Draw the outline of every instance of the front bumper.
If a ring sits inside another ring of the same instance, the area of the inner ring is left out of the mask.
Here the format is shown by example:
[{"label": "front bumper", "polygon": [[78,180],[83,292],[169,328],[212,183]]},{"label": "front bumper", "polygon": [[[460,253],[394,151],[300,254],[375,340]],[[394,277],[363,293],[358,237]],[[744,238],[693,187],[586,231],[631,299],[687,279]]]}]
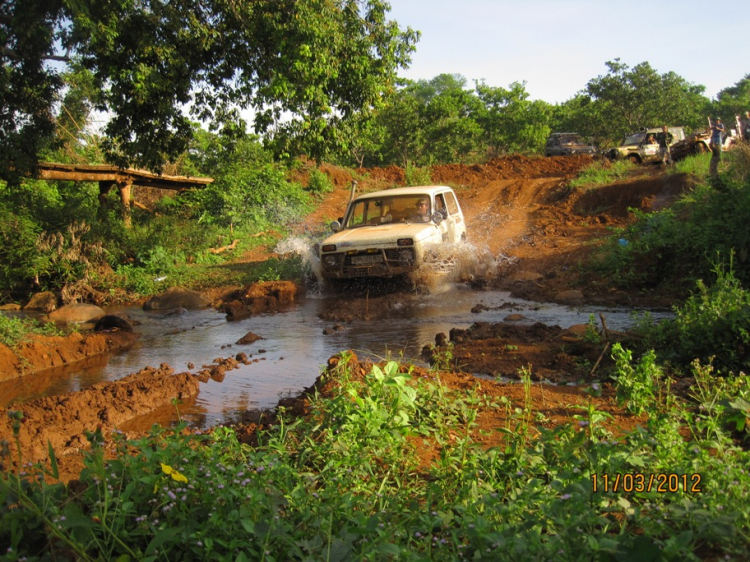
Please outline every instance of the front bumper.
[{"label": "front bumper", "polygon": [[321,258],[321,274],[324,279],[348,279],[366,277],[388,277],[400,275],[413,271],[418,267],[416,249],[412,247],[397,247],[393,248],[358,250],[352,250],[345,252],[322,253]]}]

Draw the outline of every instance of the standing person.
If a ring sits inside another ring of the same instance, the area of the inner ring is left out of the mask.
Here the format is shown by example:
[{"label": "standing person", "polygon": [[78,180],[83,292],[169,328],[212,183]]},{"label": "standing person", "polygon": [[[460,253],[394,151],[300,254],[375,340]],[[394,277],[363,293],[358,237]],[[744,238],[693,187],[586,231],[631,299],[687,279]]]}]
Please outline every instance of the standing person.
[{"label": "standing person", "polygon": [[661,152],[661,162],[663,166],[669,165],[673,164],[670,147],[672,143],[673,139],[673,135],[669,131],[667,126],[663,124],[662,128],[662,132],[659,136],[659,141]]},{"label": "standing person", "polygon": [[747,111],[744,118],[740,120],[741,124],[740,137],[746,141],[746,142],[750,142],[750,111]]},{"label": "standing person", "polygon": [[709,169],[711,178],[715,180],[718,176],[718,166],[721,159],[722,146],[725,132],[725,128],[720,117],[716,117],[712,125],[709,117],[711,137],[711,144],[712,156]]}]

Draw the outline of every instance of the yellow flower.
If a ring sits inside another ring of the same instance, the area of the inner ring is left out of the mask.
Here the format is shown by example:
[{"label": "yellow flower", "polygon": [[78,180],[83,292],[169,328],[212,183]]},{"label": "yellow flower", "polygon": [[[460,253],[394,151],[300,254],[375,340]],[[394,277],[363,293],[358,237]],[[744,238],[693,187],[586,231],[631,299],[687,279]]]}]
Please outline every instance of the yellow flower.
[{"label": "yellow flower", "polygon": [[188,479],[182,474],[170,466],[160,462],[163,473],[170,475],[173,480],[180,482],[187,483]]}]

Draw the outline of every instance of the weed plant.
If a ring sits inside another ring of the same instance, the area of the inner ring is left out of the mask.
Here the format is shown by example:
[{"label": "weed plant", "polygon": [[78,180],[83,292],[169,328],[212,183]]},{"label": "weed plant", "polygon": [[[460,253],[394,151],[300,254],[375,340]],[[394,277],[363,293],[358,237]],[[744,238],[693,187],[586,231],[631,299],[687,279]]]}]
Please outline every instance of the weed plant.
[{"label": "weed plant", "polygon": [[329,176],[317,168],[312,168],[309,173],[308,190],[315,195],[320,196],[333,192],[334,186]]},{"label": "weed plant", "polygon": [[419,167],[411,162],[407,162],[405,169],[405,186],[414,186],[429,185],[432,183],[429,166]]},{"label": "weed plant", "polygon": [[[128,443],[120,436],[116,459],[104,461],[101,432],[88,434],[92,447],[76,486],[54,483],[57,469],[54,454],[48,466],[27,466],[21,476],[6,471],[0,481],[0,549],[5,560],[77,559],[162,560],[657,560],[744,559],[750,545],[750,453],[737,446],[722,422],[707,430],[692,404],[657,393],[644,393],[640,402],[649,422],[629,433],[611,434],[603,425],[608,416],[593,405],[571,416],[571,423],[550,430],[540,425],[530,438],[529,404],[519,405],[520,414],[501,430],[503,445],[487,450],[475,441],[477,416],[489,408],[513,409],[510,403],[492,404],[475,389],[448,391],[435,376],[415,377],[408,366],[392,362],[355,378],[344,356],[336,371],[325,376],[339,383],[329,395],[313,397],[310,416],[295,419],[281,413],[279,424],[258,433],[258,446],[242,445],[231,428],[215,428],[209,435],[186,434],[182,425],[170,430],[155,427],[149,437]],[[728,386],[714,386],[715,378],[705,377],[701,389],[714,405],[735,397]],[[22,415],[11,414],[16,433],[21,430]],[[684,439],[679,428],[688,427],[693,438]],[[713,409],[702,416],[718,416]],[[432,450],[436,455],[417,455]]]},{"label": "weed plant", "polygon": [[710,286],[699,280],[696,284],[696,291],[682,303],[674,307],[675,317],[656,324],[647,316],[636,324],[635,331],[643,337],[641,348],[652,347],[657,349],[663,358],[669,360],[676,366],[687,367],[695,358],[704,363],[712,363],[720,373],[736,372],[750,368],[750,294],[734,275],[733,262],[731,252],[729,265],[717,264],[714,269],[715,281]]},{"label": "weed plant", "polygon": [[50,322],[44,323],[31,318],[24,318],[16,317],[0,313],[0,343],[12,348],[27,339],[34,334],[48,336],[57,336],[63,333],[55,324]]}]

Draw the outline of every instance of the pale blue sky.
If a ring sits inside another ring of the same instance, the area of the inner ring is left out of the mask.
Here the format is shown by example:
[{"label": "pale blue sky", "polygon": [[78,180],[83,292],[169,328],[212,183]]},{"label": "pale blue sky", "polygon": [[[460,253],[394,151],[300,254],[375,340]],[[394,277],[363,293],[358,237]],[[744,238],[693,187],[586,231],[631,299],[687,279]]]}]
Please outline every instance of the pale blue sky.
[{"label": "pale blue sky", "polygon": [[719,91],[735,84],[750,72],[750,0],[652,0],[644,2],[600,0],[390,0],[392,8],[389,17],[396,20],[402,28],[411,27],[422,32],[411,67],[399,74],[412,80],[429,79],[443,73],[464,75],[470,88],[476,79],[494,87],[507,87],[514,81],[525,82],[530,98],[556,103],[570,99],[593,78],[608,73],[604,62],[618,58],[631,67],[646,61],[660,74],[672,71],[691,83],[705,86],[707,97],[714,98]]}]

